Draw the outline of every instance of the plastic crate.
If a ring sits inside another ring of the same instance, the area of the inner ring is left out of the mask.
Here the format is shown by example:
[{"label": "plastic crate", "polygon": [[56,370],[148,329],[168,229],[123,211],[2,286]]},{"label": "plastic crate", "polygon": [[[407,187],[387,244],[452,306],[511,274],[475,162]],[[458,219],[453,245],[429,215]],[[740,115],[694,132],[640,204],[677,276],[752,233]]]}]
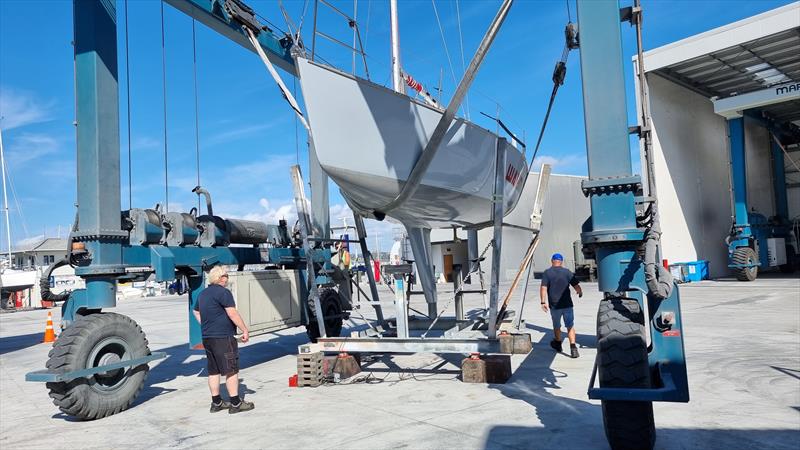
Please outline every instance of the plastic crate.
[{"label": "plastic crate", "polygon": [[669,264],[669,270],[673,277],[674,281],[678,283],[682,283],[686,281],[687,269],[685,265],[681,264]]},{"label": "plastic crate", "polygon": [[709,279],[709,266],[708,261],[702,260],[690,262],[682,263],[686,268],[685,276],[684,277],[686,282],[695,282]]}]

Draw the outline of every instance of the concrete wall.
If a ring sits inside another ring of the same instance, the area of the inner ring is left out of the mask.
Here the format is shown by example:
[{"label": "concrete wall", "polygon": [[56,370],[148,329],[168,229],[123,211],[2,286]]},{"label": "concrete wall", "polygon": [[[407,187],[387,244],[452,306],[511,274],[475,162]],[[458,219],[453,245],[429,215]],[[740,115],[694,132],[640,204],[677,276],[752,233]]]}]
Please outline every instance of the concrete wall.
[{"label": "concrete wall", "polygon": [[[685,88],[654,74],[647,75],[653,125],[653,145],[657,192],[661,212],[663,256],[671,262],[684,262],[704,259],[710,261],[710,276],[715,277],[727,276],[731,273],[727,267],[727,250],[724,242],[732,223],[730,162],[727,120],[713,112],[713,106],[710,100]],[[768,131],[758,122],[745,117],[745,149],[748,211],[754,210],[768,217],[775,214],[772,164]]]},{"label": "concrete wall", "polygon": [[656,186],[661,214],[663,257],[674,263],[704,259],[710,261],[710,272],[712,277],[728,275],[725,241],[731,226],[731,210],[728,133],[726,120],[714,113],[711,101],[706,98],[657,75],[648,74],[647,78],[650,98],[653,132],[653,146]]},{"label": "concrete wall", "polygon": [[755,120],[745,118],[745,145],[747,188],[747,205],[749,211],[755,211],[769,217],[775,214],[773,179],[773,165],[769,134],[768,130]]},{"label": "concrete wall", "polygon": [[[534,271],[538,273],[550,266],[549,257],[556,252],[562,253],[565,258],[564,265],[574,271],[574,260],[572,243],[580,238],[582,224],[590,215],[589,201],[583,195],[580,188],[583,177],[563,175],[551,175],[548,191],[544,207],[542,237],[534,257]],[[503,232],[501,252],[501,280],[512,280],[519,265],[526,251],[531,238],[531,232],[506,227]],[[505,219],[506,223],[524,226],[528,226],[538,183],[538,173],[531,173],[522,192],[518,205]],[[492,238],[493,233],[491,228],[479,231],[479,251],[483,251]],[[452,239],[452,230],[432,230],[432,241]],[[491,249],[486,254],[486,259],[481,266],[486,273],[487,283],[492,260]],[[466,239],[466,232],[459,231],[459,238]]]}]

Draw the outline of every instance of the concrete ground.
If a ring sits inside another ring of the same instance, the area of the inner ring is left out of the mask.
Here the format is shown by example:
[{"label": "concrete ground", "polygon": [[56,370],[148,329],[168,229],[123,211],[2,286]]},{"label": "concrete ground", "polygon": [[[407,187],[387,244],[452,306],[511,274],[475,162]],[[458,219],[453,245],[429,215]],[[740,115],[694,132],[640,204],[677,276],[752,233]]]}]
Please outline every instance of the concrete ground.
[{"label": "concrete ground", "polygon": [[[587,399],[586,390],[595,354],[594,330],[598,299],[596,285],[585,284],[587,295],[576,303],[576,322],[581,358],[574,360],[550,350],[549,317],[540,311],[534,297],[524,315],[535,346],[531,354],[513,356],[514,377],[506,384],[463,384],[458,378],[459,357],[424,355],[383,358],[366,366],[376,382],[311,388],[288,388],[286,379],[296,372],[295,348],[307,340],[301,328],[255,338],[242,349],[242,383],[247,399],[255,402],[256,410],[238,415],[210,414],[203,355],[187,348],[186,299],[177,297],[125,300],[115,310],[134,318],[147,333],[151,349],[166,351],[170,357],[153,366],[142,394],[128,411],[99,421],[77,422],[65,416],[50,402],[44,384],[24,382],[25,372],[43,368],[50,345],[40,343],[47,313],[41,310],[0,315],[0,448],[223,448],[509,448],[606,449],[600,404]],[[756,282],[710,281],[681,286],[691,397],[689,404],[656,403],[657,449],[797,449],[800,444],[800,279],[759,278]]]}]

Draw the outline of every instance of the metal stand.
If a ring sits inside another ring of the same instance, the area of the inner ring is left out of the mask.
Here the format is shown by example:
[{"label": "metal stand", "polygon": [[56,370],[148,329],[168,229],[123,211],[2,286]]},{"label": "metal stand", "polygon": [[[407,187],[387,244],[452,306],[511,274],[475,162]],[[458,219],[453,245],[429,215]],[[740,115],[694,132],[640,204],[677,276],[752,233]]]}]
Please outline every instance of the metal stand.
[{"label": "metal stand", "polygon": [[[393,326],[376,336],[368,331],[361,332],[358,337],[322,337],[317,343],[300,346],[300,353],[325,352],[422,353],[454,354],[475,353],[503,353],[497,335],[501,253],[504,200],[503,192],[505,180],[504,173],[506,140],[498,137],[493,201],[492,224],[494,231],[491,288],[489,307],[486,315],[471,321],[465,319],[463,295],[467,293],[483,293],[483,290],[464,290],[460,270],[454,277],[454,298],[455,317],[441,317],[449,307],[448,301],[437,314],[437,303],[429,303],[428,318],[410,317],[404,276],[412,270],[411,263],[384,267],[385,275],[393,280],[395,318],[389,321]],[[374,299],[369,303],[377,306],[379,301],[373,275],[368,271]],[[356,222],[361,237],[363,230],[363,222],[357,217]],[[469,275],[474,274],[480,263],[476,260]],[[366,241],[362,239],[362,252],[367,256]],[[427,337],[429,332],[436,332],[437,336]],[[435,289],[434,285],[423,288]],[[539,195],[544,196],[543,190]]]}]

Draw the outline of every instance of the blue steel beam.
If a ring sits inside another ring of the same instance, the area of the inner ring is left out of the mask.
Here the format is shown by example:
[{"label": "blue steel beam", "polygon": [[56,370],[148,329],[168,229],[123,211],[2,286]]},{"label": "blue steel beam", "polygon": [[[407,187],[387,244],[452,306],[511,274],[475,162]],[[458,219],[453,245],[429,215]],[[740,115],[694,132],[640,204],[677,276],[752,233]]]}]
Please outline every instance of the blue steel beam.
[{"label": "blue steel beam", "polygon": [[[582,183],[583,192],[590,197],[591,215],[590,231],[581,234],[583,243],[594,249],[598,267],[598,288],[609,297],[623,296],[637,300],[647,313],[652,344],[648,357],[652,373],[665,372],[673,383],[659,387],[657,376],[651,389],[642,389],[635,395],[625,389],[604,388],[591,390],[591,398],[641,400],[689,401],[678,287],[674,286],[670,296],[664,300],[649,294],[645,281],[643,263],[637,252],[643,240],[644,230],[637,227],[634,195],[641,186],[640,177],[633,175],[628,138],[628,124],[624,78],[619,3],[612,0],[577,0],[581,41],[580,50],[589,179]],[[664,325],[662,317],[672,314],[672,325]]]},{"label": "blue steel beam", "polygon": [[[222,6],[223,2],[219,0],[163,0],[168,4],[209,27],[213,30],[251,51],[255,52],[252,45],[242,30],[240,24],[230,19]],[[258,36],[258,40],[272,63],[292,75],[297,76],[294,60],[291,55],[290,43],[281,39],[269,31],[264,30]]]},{"label": "blue steel beam", "polygon": [[745,238],[751,236],[751,231],[749,226],[747,205],[745,143],[744,118],[737,118],[728,120],[729,134],[729,141],[731,160],[731,170],[734,208],[734,225],[737,230],[736,237],[741,238]]},{"label": "blue steel beam", "polygon": [[128,234],[121,230],[120,211],[118,80],[116,28],[116,9],[114,0],[74,0],[74,25],[77,143],[77,196],[80,229],[73,233],[73,238],[84,242],[92,262],[75,270],[77,274],[86,276],[85,307],[98,308],[115,306],[115,275],[123,273],[121,244]]}]

